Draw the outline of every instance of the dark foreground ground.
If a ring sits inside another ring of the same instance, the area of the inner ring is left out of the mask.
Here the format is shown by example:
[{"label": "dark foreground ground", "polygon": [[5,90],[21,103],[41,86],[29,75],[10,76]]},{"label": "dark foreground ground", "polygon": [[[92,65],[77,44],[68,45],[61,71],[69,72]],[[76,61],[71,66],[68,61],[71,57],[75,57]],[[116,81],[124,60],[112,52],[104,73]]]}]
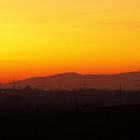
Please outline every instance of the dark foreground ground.
[{"label": "dark foreground ground", "polygon": [[116,140],[125,139],[139,139],[140,131],[140,105],[127,105],[123,106],[106,107],[100,108],[84,108],[79,110],[67,111],[38,112],[28,112],[24,113],[20,112],[1,112],[0,117],[0,126],[1,130],[0,132],[0,136],[4,136],[5,139],[11,137],[9,138],[15,137],[19,139],[19,140],[23,138],[26,139],[30,138],[47,139],[66,139],[64,140],[73,139],[82,139],[82,138],[86,140],[90,139],[94,140],[103,139],[113,139],[111,140],[118,139]]},{"label": "dark foreground ground", "polygon": [[84,139],[86,140],[90,139],[94,140],[103,139],[120,140],[120,139],[124,140],[133,139],[131,140],[140,139],[140,130],[140,91],[126,91],[118,90],[114,91],[106,90],[93,90],[95,89],[87,90],[61,91],[41,91],[28,89],[18,90],[9,90],[1,90],[0,95],[0,139],[5,140],[6,138],[11,139],[14,137],[18,139],[29,139],[31,140],[36,138],[40,140],[44,139],[50,140],[55,139],[55,140],[59,139],[72,140]]}]

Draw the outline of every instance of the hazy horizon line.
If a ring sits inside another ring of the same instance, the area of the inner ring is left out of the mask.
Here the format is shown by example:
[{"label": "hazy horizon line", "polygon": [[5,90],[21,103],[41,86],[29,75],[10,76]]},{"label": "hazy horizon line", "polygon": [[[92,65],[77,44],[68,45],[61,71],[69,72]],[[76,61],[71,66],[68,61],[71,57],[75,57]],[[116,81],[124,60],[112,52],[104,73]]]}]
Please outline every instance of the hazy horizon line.
[{"label": "hazy horizon line", "polygon": [[61,72],[53,74],[50,74],[42,76],[33,76],[25,78],[19,79],[17,79],[17,81],[15,76],[14,79],[15,79],[13,82],[11,79],[11,82],[3,82],[1,81],[0,83],[3,84],[8,84],[19,81],[23,81],[28,79],[37,78],[41,78],[54,76],[68,74],[77,74],[82,76],[91,75],[98,75],[96,76],[101,75],[116,75],[123,74],[132,73],[136,73],[140,72],[140,70],[136,70],[138,71],[127,71],[115,73],[83,73],[71,71],[67,72],[62,72],[61,74]]}]

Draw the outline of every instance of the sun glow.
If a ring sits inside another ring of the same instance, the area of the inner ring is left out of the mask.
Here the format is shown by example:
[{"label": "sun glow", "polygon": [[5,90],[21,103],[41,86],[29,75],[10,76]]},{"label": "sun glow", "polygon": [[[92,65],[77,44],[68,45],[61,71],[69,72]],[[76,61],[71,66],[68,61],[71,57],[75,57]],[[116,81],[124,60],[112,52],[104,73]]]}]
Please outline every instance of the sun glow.
[{"label": "sun glow", "polygon": [[115,73],[125,71],[131,71],[139,69],[140,65],[139,61],[140,59],[140,7],[140,0],[23,0],[1,0],[0,3],[0,63],[1,67],[0,72],[0,78],[4,81],[8,81],[11,77],[15,76],[19,79],[31,76],[38,76],[52,74],[61,72],[72,71],[83,73]]}]

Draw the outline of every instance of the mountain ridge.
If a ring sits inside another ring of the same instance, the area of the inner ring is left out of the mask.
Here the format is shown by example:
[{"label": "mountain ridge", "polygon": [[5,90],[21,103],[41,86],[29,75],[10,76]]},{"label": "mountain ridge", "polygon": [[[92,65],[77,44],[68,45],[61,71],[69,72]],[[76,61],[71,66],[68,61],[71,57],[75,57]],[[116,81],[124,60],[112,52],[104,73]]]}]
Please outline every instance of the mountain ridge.
[{"label": "mountain ridge", "polygon": [[[124,87],[124,89],[129,90],[137,89],[136,84],[138,84],[137,81],[140,80],[140,71],[136,71],[134,72],[129,72],[114,74],[82,74],[74,72],[70,72],[57,74],[53,75],[38,77],[33,77],[21,80],[14,82],[14,83],[16,86],[16,88],[23,88],[27,86],[31,86],[33,88],[41,88],[42,86],[42,82],[44,85],[44,89],[59,89],[70,90],[80,88],[88,88],[105,89],[109,89],[114,90],[119,88],[120,86],[120,85]],[[13,83],[8,83],[3,85],[4,88],[12,88]]]}]

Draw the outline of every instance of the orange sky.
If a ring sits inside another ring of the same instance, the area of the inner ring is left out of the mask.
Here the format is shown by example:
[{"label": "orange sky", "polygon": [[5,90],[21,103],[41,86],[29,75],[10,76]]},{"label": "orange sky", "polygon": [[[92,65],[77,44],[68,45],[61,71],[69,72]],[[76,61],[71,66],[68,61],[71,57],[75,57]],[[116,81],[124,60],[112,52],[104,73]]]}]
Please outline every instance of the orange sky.
[{"label": "orange sky", "polygon": [[83,73],[114,73],[138,70],[140,67],[140,0],[5,0],[0,2],[0,77],[1,81],[7,82],[11,80],[13,76],[17,79],[20,79],[32,76],[46,75],[51,74],[71,71]]}]

